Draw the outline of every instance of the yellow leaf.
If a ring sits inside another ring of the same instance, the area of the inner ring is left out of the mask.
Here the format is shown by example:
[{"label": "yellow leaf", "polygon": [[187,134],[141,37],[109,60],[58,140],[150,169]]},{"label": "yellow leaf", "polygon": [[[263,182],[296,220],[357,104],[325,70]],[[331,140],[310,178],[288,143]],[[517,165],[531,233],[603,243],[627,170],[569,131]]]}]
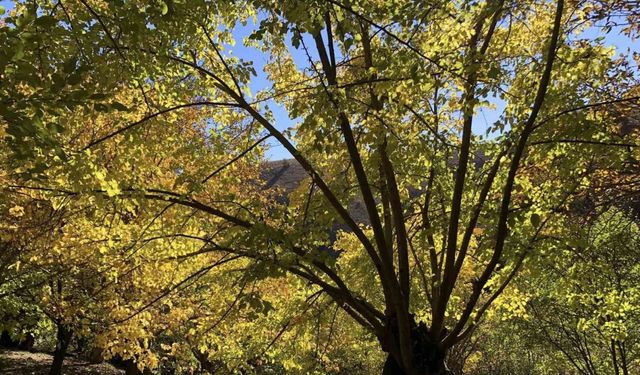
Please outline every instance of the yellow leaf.
[{"label": "yellow leaf", "polygon": [[16,205],[15,206],[9,209],[9,213],[13,216],[18,217],[20,217],[24,215],[24,209],[22,206]]}]

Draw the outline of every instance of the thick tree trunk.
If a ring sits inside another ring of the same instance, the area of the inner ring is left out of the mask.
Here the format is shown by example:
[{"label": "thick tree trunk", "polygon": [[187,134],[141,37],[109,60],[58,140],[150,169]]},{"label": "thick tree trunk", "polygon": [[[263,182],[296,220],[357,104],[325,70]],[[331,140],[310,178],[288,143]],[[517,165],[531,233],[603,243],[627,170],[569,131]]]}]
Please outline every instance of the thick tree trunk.
[{"label": "thick tree trunk", "polygon": [[388,354],[388,355],[383,368],[382,375],[408,375],[401,367],[392,355]]},{"label": "thick tree trunk", "polygon": [[67,329],[63,324],[57,324],[57,336],[56,347],[53,356],[53,361],[50,370],[49,375],[61,375],[62,373],[63,362],[69,345],[73,334],[71,330]]},{"label": "thick tree trunk", "polygon": [[[390,354],[388,355],[384,365],[382,375],[449,375],[453,374],[447,368],[446,363],[447,349],[442,348],[438,343],[434,342],[430,336],[428,328],[423,322],[416,323],[412,315],[411,318],[412,325],[411,330],[413,367],[409,369],[403,367],[399,361]],[[392,333],[381,339],[382,349],[388,353],[391,349],[391,341],[393,337],[397,337],[397,327],[395,323],[395,319],[390,319],[388,323],[388,328]]]},{"label": "thick tree trunk", "polygon": [[[410,373],[404,370],[398,363],[393,356],[389,354],[386,360],[383,368],[382,375],[410,375]],[[418,368],[412,369],[413,374],[422,375],[448,375],[453,374],[447,370],[443,357],[440,363],[436,364],[431,368]]]},{"label": "thick tree trunk", "polygon": [[128,360],[124,362],[126,363],[125,371],[125,375],[142,375],[143,373],[137,366],[135,362],[132,360]]}]

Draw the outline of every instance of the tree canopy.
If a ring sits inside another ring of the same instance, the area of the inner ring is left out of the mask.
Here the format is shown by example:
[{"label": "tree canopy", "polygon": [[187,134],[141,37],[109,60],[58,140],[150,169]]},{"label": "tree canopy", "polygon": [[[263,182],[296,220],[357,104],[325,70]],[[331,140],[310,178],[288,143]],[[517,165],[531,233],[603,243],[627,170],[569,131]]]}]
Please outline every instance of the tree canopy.
[{"label": "tree canopy", "polygon": [[[418,1],[404,0],[232,1],[37,0],[16,2],[0,21],[0,119],[2,158],[0,312],[15,335],[57,329],[56,353],[63,355],[73,338],[109,358],[116,357],[149,371],[252,373],[374,373],[418,375],[557,372],[630,374],[638,368],[638,223],[639,97],[637,51],[619,51],[606,36],[637,37],[640,30],[636,1]],[[305,176],[289,186],[269,183],[273,165],[267,156],[275,143],[285,150]],[[534,364],[500,359],[501,346],[508,342],[513,356],[535,353],[543,359]]]}]

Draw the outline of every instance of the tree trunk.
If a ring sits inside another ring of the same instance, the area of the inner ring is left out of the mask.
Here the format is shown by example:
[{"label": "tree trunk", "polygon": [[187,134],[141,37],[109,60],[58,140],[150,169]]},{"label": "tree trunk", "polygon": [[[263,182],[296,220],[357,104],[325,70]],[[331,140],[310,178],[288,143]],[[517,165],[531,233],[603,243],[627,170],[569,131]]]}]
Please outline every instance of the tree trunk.
[{"label": "tree trunk", "polygon": [[18,347],[19,346],[19,342],[18,341],[13,339],[8,331],[4,330],[3,330],[0,336],[0,346],[3,347],[14,349]]},{"label": "tree trunk", "polygon": [[383,368],[382,375],[408,375],[401,367],[395,359],[391,354],[388,354]]},{"label": "tree trunk", "polygon": [[63,362],[70,342],[73,334],[71,330],[67,329],[63,324],[57,324],[57,336],[56,347],[53,356],[53,361],[50,370],[49,375],[61,375],[62,373]]},{"label": "tree trunk", "polygon": [[[416,323],[412,314],[410,315],[411,325],[412,356],[413,358],[412,368],[407,369],[390,354],[388,354],[383,370],[382,375],[451,375],[452,373],[446,366],[447,349],[432,340],[430,336],[428,328],[424,322]],[[398,336],[398,331],[395,319],[390,319],[388,325],[389,329],[392,333],[387,336],[382,338],[380,342],[383,350],[390,353],[393,338]]]},{"label": "tree trunk", "polygon": [[20,342],[18,346],[19,350],[28,351],[32,352],[35,341],[35,336],[31,333],[30,332],[25,335],[24,339]]},{"label": "tree trunk", "polygon": [[614,368],[614,375],[620,375],[620,372],[618,364],[616,349],[615,344],[615,340],[611,340],[611,351],[612,361]]},{"label": "tree trunk", "polygon": [[137,366],[137,365],[134,360],[130,359],[124,361],[125,365],[125,375],[142,375],[143,373]]},{"label": "tree trunk", "polygon": [[440,359],[439,363],[432,363],[432,366],[429,368],[414,368],[409,372],[405,371],[395,359],[392,355],[388,354],[388,355],[383,368],[382,375],[408,375],[412,374],[419,375],[451,375],[452,373],[447,370],[445,363],[444,358]]}]

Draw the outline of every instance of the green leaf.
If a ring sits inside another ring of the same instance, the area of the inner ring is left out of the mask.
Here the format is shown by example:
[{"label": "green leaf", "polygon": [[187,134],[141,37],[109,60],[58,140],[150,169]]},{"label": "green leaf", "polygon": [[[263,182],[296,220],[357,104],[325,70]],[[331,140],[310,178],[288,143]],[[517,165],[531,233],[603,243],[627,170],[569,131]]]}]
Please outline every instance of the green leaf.
[{"label": "green leaf", "polygon": [[57,19],[56,18],[52,16],[46,15],[47,16],[42,16],[37,18],[35,21],[35,25],[38,26],[42,27],[49,28],[53,26],[57,23]]},{"label": "green leaf", "polygon": [[494,79],[498,78],[499,72],[500,74],[500,69],[496,66],[491,66],[491,67],[488,72],[487,75],[490,79]]},{"label": "green leaf", "polygon": [[103,100],[107,98],[108,96],[107,94],[101,93],[95,93],[91,95],[90,95],[88,99],[93,100]]},{"label": "green leaf", "polygon": [[530,219],[532,224],[535,228],[539,227],[541,220],[540,215],[539,215],[535,213],[531,215]]},{"label": "green leaf", "polygon": [[67,84],[72,85],[76,85],[82,82],[82,75],[77,72],[75,73],[70,75],[67,79]]},{"label": "green leaf", "polygon": [[94,108],[96,111],[105,113],[108,112],[109,108],[105,105],[101,103],[96,103],[95,105],[94,103]]},{"label": "green leaf", "polygon": [[15,45],[15,47],[12,59],[10,60],[15,61],[20,60],[24,55],[24,45],[21,43],[19,43]]},{"label": "green leaf", "polygon": [[167,14],[169,9],[167,3],[163,1],[161,1],[160,4],[161,9],[161,13],[162,15],[166,15]]},{"label": "green leaf", "polygon": [[298,49],[299,48],[301,43],[301,39],[299,35],[297,33],[293,35],[291,39],[291,42],[294,48]]},{"label": "green leaf", "polygon": [[348,50],[349,50],[352,45],[354,44],[354,42],[353,38],[345,38],[344,43],[345,49]]},{"label": "green leaf", "polygon": [[73,72],[76,68],[76,64],[77,62],[75,58],[73,57],[64,62],[63,69],[64,73],[69,74]]},{"label": "green leaf", "polygon": [[121,111],[127,111],[130,109],[123,104],[118,102],[113,102],[112,104],[111,102],[111,107],[116,110]]},{"label": "green leaf", "polygon": [[510,228],[514,228],[516,224],[516,220],[514,216],[509,216],[507,220],[508,221],[508,225]]}]

